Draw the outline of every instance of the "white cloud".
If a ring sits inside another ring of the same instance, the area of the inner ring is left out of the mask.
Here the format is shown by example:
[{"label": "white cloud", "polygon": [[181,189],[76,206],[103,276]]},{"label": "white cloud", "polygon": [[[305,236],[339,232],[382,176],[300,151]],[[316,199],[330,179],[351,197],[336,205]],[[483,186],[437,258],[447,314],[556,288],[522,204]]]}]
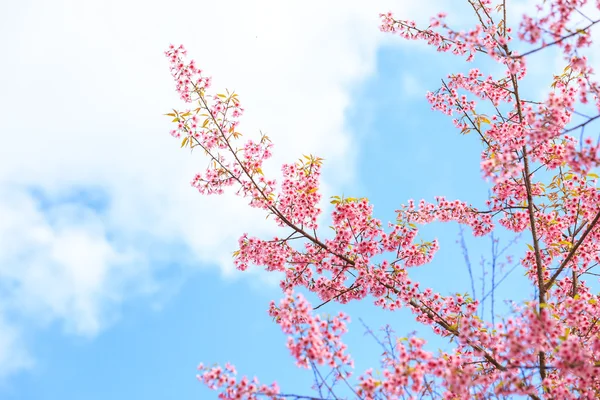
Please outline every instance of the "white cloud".
[{"label": "white cloud", "polygon": [[[326,182],[329,192],[352,178],[357,150],[343,117],[346,106],[352,102],[348,90],[374,70],[378,45],[395,39],[378,31],[378,13],[392,9],[403,15],[427,15],[436,10],[435,2],[415,5],[411,2],[319,1],[236,1],[218,2],[179,0],[169,2],[108,0],[100,2],[66,0],[13,2],[11,11],[0,16],[0,41],[5,55],[0,74],[1,143],[0,152],[0,281],[11,282],[0,297],[0,376],[33,365],[19,336],[20,323],[46,324],[58,320],[72,334],[94,335],[115,318],[115,307],[127,293],[150,293],[161,289],[152,278],[153,261],[170,257],[153,248],[156,243],[179,244],[191,251],[181,258],[218,266],[226,273],[233,273],[230,255],[241,232],[266,233],[273,228],[260,212],[249,211],[243,200],[229,196],[204,199],[187,184],[195,172],[206,165],[200,154],[188,155],[169,136],[169,121],[161,114],[179,105],[162,52],[169,43],[184,43],[202,68],[214,78],[214,88],[236,89],[247,111],[241,130],[251,136],[260,129],[274,139],[276,157],[268,169],[278,172],[279,164],[295,160],[302,152],[324,156],[331,182]],[[98,190],[106,196],[106,204],[99,210],[81,201],[63,199],[74,187]],[[14,321],[1,319],[7,309],[20,316]],[[36,188],[50,204],[43,204],[30,191]]]},{"label": "white cloud", "polygon": [[[93,337],[114,315],[109,306],[118,302],[123,288],[130,289],[132,274],[144,279],[144,275],[135,262],[143,261],[128,251],[119,251],[107,241],[103,224],[95,212],[79,205],[62,204],[44,213],[29,195],[14,189],[8,191],[0,189],[0,236],[2,240],[0,251],[0,363],[0,377],[34,364],[20,333],[24,326],[38,328],[43,327],[55,320],[62,321],[67,332]],[[152,286],[143,281],[131,289],[135,291],[151,290]]]}]

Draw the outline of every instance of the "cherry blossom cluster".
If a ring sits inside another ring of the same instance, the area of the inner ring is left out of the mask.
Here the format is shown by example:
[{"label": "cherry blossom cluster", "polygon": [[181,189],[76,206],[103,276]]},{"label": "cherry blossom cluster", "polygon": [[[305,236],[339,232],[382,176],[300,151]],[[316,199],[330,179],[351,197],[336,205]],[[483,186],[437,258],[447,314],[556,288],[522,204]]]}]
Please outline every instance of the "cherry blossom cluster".
[{"label": "cherry blossom cluster", "polygon": [[269,386],[259,383],[257,378],[250,380],[245,376],[239,380],[236,378],[237,372],[233,365],[227,363],[224,368],[219,366],[209,367],[200,364],[197,369],[201,372],[197,375],[197,379],[207,385],[210,389],[217,390],[224,388],[218,397],[219,399],[236,400],[257,400],[263,398],[268,398],[272,400],[280,400],[284,398],[279,395],[280,390],[276,383]]},{"label": "cherry blossom cluster", "polygon": [[[348,316],[340,312],[337,316],[324,320],[319,316],[311,315],[312,308],[301,293],[294,296],[293,292],[288,290],[285,297],[281,301],[277,308],[275,302],[271,302],[269,313],[281,327],[283,332],[288,335],[288,346],[299,367],[309,368],[311,362],[321,365],[327,364],[331,367],[337,367],[339,374],[344,366],[353,367],[353,362],[346,352],[347,346],[338,339],[347,331],[346,325],[350,320]],[[344,377],[351,376],[348,371]]]},{"label": "cherry blossom cluster", "polygon": [[[497,334],[492,334],[480,320],[471,314],[463,314],[458,322],[451,328],[462,330],[457,336],[458,344],[454,354],[443,353],[436,357],[422,349],[424,341],[416,338],[399,340],[393,356],[387,353],[382,362],[383,373],[377,378],[370,370],[360,377],[360,391],[364,398],[400,398],[404,395],[424,396],[441,387],[446,387],[444,398],[485,399],[496,396],[536,394],[535,373],[527,366],[536,364],[539,349],[547,351],[549,364],[552,368],[544,382],[550,398],[576,399],[581,398],[593,399],[599,394],[598,345],[600,328],[596,325],[598,313],[598,297],[590,295],[587,289],[583,288],[582,293],[574,298],[563,288],[571,287],[567,279],[559,284],[565,297],[565,307],[550,306],[538,314],[533,303],[521,310],[521,316],[498,324],[495,328]],[[576,330],[563,329],[568,319],[569,326],[578,326]],[[482,350],[483,346],[491,350],[491,354]],[[577,322],[570,318],[580,318]],[[498,367],[485,367],[490,364]]]},{"label": "cherry blossom cluster", "polygon": [[168,50],[165,53],[170,62],[171,73],[176,83],[176,90],[179,94],[182,100],[188,103],[192,102],[195,94],[200,90],[207,90],[211,85],[211,77],[202,77],[202,70],[197,67],[193,59],[187,64],[183,58],[187,53],[183,45],[178,46],[170,45]]},{"label": "cherry blossom cluster", "polygon": [[[322,196],[318,193],[321,164],[321,159],[305,156],[306,160],[302,160],[295,164],[286,164],[282,166],[283,176],[283,180],[280,193],[277,199],[277,207],[286,219],[296,225],[308,229],[317,229],[317,219],[321,212],[319,205]],[[285,223],[280,219],[279,223],[282,227]]]},{"label": "cherry blossom cluster", "polygon": [[[600,23],[600,18],[593,19],[582,13],[581,8],[588,4],[588,0],[555,0],[538,5],[538,16],[524,16],[519,29],[519,38],[529,43],[541,45],[538,49],[534,49],[530,53],[548,46],[557,46],[563,54],[565,59],[569,62],[563,75],[558,77],[561,84],[561,96],[546,105],[555,112],[568,112],[573,109],[574,99],[577,94],[582,104],[588,103],[590,97],[595,104],[596,110],[600,113],[600,85],[598,81],[593,79],[594,71],[588,64],[588,58],[581,54],[584,49],[590,47],[592,43],[591,28]],[[577,170],[588,170],[598,166],[599,147],[587,141],[580,152],[572,151],[567,160],[571,167]],[[564,126],[551,119],[546,126],[562,128]],[[600,3],[596,0],[595,7],[600,10]],[[560,110],[561,102],[565,108]],[[571,22],[582,21],[577,24]]]},{"label": "cherry blossom cluster", "polygon": [[264,161],[271,157],[272,145],[268,137],[262,136],[259,143],[249,139],[241,149],[234,148],[234,143],[242,134],[236,131],[243,109],[236,93],[210,95],[205,92],[210,86],[211,78],[202,76],[202,71],[198,68],[193,60],[186,62],[186,51],[184,47],[171,45],[165,53],[170,62],[172,75],[176,83],[176,89],[186,103],[196,102],[198,108],[166,114],[175,118],[173,122],[177,123],[177,128],[170,133],[175,138],[183,138],[182,147],[199,147],[210,156],[209,166],[204,173],[197,173],[190,184],[195,187],[203,194],[222,194],[225,187],[240,184],[238,194],[251,197],[251,206],[267,209],[274,190],[275,181],[264,178],[261,167]]},{"label": "cherry blossom cluster", "polygon": [[477,209],[466,203],[458,200],[450,201],[441,196],[436,198],[437,204],[428,203],[424,200],[420,201],[418,208],[414,205],[414,200],[409,200],[408,204],[401,209],[396,211],[398,214],[398,220],[405,223],[411,223],[428,224],[437,221],[444,222],[455,221],[472,227],[475,236],[482,236],[487,234],[492,231],[494,227],[491,215],[479,213]]},{"label": "cherry blossom cluster", "polygon": [[[439,51],[449,52],[473,62],[475,54],[483,54],[504,67],[502,76],[485,75],[477,68],[447,76],[439,90],[426,94],[432,108],[454,118],[454,125],[463,133],[477,133],[482,144],[481,165],[483,177],[492,179],[491,197],[483,208],[438,196],[434,203],[409,201],[397,209],[397,221],[385,225],[373,215],[373,207],[367,199],[332,197],[331,231],[319,231],[318,219],[322,211],[319,188],[322,160],[311,155],[282,167],[283,179],[280,187],[262,172],[263,162],[271,156],[272,145],[266,136],[237,147],[239,118],[243,112],[236,94],[209,95],[210,78],[204,77],[193,61],[185,62],[185,48],[172,46],[166,52],[179,95],[187,103],[197,103],[196,108],[170,113],[178,127],[171,133],[190,148],[201,147],[210,159],[208,168],[191,182],[203,194],[221,194],[228,185],[237,187],[237,193],[250,199],[250,206],[263,208],[286,233],[269,240],[243,235],[233,262],[242,271],[254,265],[285,274],[280,285],[285,295],[277,307],[273,301],[268,312],[288,336],[288,347],[298,366],[329,365],[343,381],[350,377],[353,363],[341,338],[350,319],[344,314],[326,318],[316,314],[316,308],[371,298],[377,307],[392,311],[408,307],[416,321],[456,344],[452,351],[435,355],[424,350],[425,341],[414,337],[396,342],[395,352],[383,354],[381,374],[368,370],[357,379],[354,393],[361,399],[399,399],[408,396],[453,399],[481,399],[526,396],[533,399],[600,399],[600,298],[592,294],[585,278],[600,262],[600,195],[594,170],[600,163],[600,145],[587,137],[578,142],[572,134],[600,117],[600,87],[583,51],[591,45],[590,29],[599,21],[588,18],[588,25],[574,28],[573,17],[587,1],[552,0],[539,7],[540,17],[524,16],[517,39],[532,45],[558,46],[569,63],[560,75],[553,75],[550,93],[543,102],[525,99],[521,84],[526,75],[526,58],[542,47],[520,54],[511,49],[513,38],[504,20],[506,1],[494,6],[490,0],[468,0],[479,21],[470,31],[452,30],[441,13],[431,19],[429,26],[421,29],[414,21],[396,20],[392,13],[381,14],[381,30],[412,40],[422,40]],[[463,294],[442,295],[431,288],[424,288],[410,277],[411,267],[425,267],[434,257],[440,243],[419,239],[419,226],[450,221],[471,227],[475,237],[488,235],[500,226],[515,232],[528,231],[530,239],[519,263],[538,297],[514,308],[512,316],[495,325],[481,319],[480,303]],[[264,386],[244,378],[237,380],[233,366],[204,368],[198,378],[226,399],[283,398],[276,385]],[[305,297],[294,290],[302,287],[322,302],[314,309]],[[576,108],[591,101],[599,116],[577,113]],[[541,169],[552,177],[544,180],[535,175]],[[489,116],[479,111],[483,105],[496,113]],[[573,127],[574,115],[585,121]]]},{"label": "cherry blossom cluster", "polygon": [[[562,48],[565,53],[569,53],[575,48],[589,47],[591,44],[591,37],[588,29],[582,29],[573,34],[572,26],[569,24],[573,18],[578,16],[578,11],[588,3],[588,0],[557,0],[550,2],[546,2],[537,6],[538,11],[541,15],[537,17],[532,17],[524,14],[520,27],[519,38],[522,40],[532,44],[538,43],[547,44],[544,36],[548,37],[549,41]],[[598,9],[600,7],[598,1],[596,1]],[[574,42],[566,39],[573,38]],[[596,24],[592,20],[591,25]]]}]

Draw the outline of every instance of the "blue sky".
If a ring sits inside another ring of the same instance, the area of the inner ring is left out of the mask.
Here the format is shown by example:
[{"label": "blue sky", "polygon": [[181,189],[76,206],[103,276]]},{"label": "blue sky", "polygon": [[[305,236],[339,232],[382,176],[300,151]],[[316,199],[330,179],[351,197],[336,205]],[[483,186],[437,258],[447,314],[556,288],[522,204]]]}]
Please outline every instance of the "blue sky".
[{"label": "blue sky", "polygon": [[[246,110],[241,129],[247,137],[263,131],[275,142],[275,157],[264,170],[278,177],[280,165],[309,153],[324,157],[323,198],[338,194],[369,198],[375,205],[375,215],[384,221],[395,220],[394,210],[409,199],[458,198],[480,206],[487,197],[488,185],[480,179],[478,138],[459,135],[448,118],[432,112],[423,95],[437,88],[445,74],[471,69],[461,61],[378,31],[378,12],[390,11],[423,22],[439,10],[451,10],[450,1],[412,2],[315,1],[279,2],[274,0],[217,2],[178,0],[167,3],[128,1],[83,2],[76,0],[49,2],[27,0],[12,4],[0,18],[0,41],[9,57],[0,68],[1,147],[0,188],[0,398],[17,400],[122,399],[213,399],[217,396],[195,381],[197,363],[235,363],[240,374],[257,375],[265,384],[277,380],[286,392],[309,393],[311,373],[297,370],[285,346],[285,337],[267,315],[269,301],[280,297],[276,278],[256,269],[241,274],[234,270],[231,255],[242,232],[264,237],[278,233],[271,221],[236,197],[203,198],[188,185],[194,173],[206,165],[200,153],[190,155],[169,137],[170,123],[162,114],[180,106],[162,53],[169,43],[184,43],[192,56],[214,80],[215,89],[236,89]],[[433,263],[410,273],[444,294],[471,290],[456,224],[436,225],[421,230],[425,239],[439,238],[441,247]],[[418,329],[408,312],[386,313],[365,302],[342,307],[353,319],[347,339],[359,372],[376,364],[381,350],[364,333],[359,317],[374,330],[389,322],[400,336]],[[468,230],[464,231],[476,280],[481,276],[480,257],[490,257],[490,238],[473,239]],[[499,298],[529,296],[518,271],[497,292]],[[549,57],[531,68],[548,74],[561,63]],[[467,22],[462,12],[448,16],[458,26]],[[526,9],[518,2],[511,21]],[[530,80],[532,90],[538,90],[539,75]],[[447,346],[443,341],[432,341],[430,349]],[[340,306],[332,305],[323,311],[336,314]],[[499,234],[505,244],[511,235]]]}]

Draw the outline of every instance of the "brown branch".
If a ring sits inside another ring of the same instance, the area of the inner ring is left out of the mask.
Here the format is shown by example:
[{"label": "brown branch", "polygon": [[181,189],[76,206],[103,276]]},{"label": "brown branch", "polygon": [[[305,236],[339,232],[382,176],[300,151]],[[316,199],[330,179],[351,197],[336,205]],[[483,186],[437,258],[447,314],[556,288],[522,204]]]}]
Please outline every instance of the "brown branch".
[{"label": "brown branch", "polygon": [[572,258],[579,247],[583,242],[587,236],[596,225],[600,219],[600,212],[599,210],[594,219],[590,224],[588,224],[587,228],[582,235],[575,245],[571,248],[570,252],[550,279],[546,284],[544,288],[546,291],[550,289],[555,282],[558,277]]},{"label": "brown branch", "polygon": [[[527,198],[527,204],[532,236],[536,266],[538,291],[538,304],[540,315],[546,302],[546,292],[543,280],[543,266],[535,222],[534,206],[531,185],[531,178],[529,170],[529,162],[527,156],[527,150],[525,144],[522,148],[524,168],[523,174]],[[522,111],[517,77],[511,71],[510,76],[513,86],[516,105],[520,124],[524,120]],[[545,353],[542,351],[539,352],[539,367],[541,380],[546,378]],[[510,54],[510,50],[506,44],[504,48],[507,54]]]}]

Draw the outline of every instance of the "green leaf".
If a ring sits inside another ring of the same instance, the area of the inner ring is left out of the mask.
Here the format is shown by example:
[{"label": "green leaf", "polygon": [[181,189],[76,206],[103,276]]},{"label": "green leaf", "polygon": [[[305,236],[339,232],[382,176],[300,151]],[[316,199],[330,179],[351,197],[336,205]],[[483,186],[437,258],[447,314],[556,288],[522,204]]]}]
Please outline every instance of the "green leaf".
[{"label": "green leaf", "polygon": [[534,251],[533,245],[532,247],[530,244],[527,244],[527,247],[531,250],[529,251]]}]

